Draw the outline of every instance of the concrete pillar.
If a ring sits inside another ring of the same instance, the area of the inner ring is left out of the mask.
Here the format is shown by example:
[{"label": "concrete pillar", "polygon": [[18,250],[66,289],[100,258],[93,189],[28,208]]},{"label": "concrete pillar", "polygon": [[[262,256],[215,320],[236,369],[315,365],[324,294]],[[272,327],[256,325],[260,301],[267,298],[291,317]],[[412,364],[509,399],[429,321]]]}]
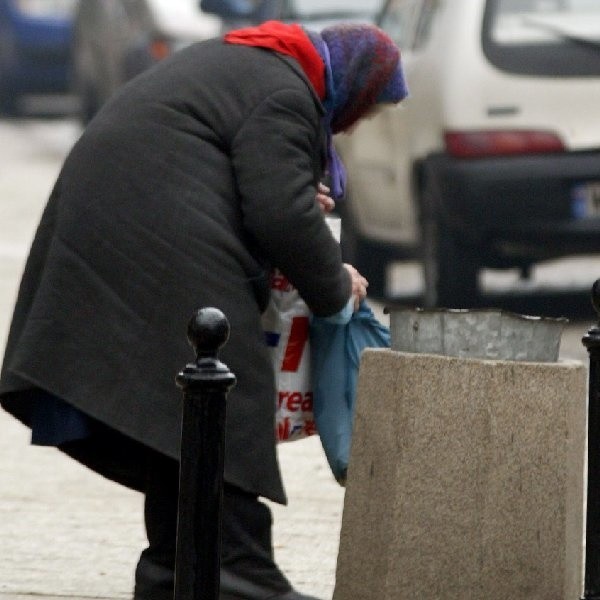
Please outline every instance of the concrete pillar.
[{"label": "concrete pillar", "polygon": [[587,370],[580,362],[540,363],[470,359],[369,349],[363,353],[359,378],[353,439],[341,531],[334,600],[578,600],[582,590],[583,482],[586,426],[586,398]]}]

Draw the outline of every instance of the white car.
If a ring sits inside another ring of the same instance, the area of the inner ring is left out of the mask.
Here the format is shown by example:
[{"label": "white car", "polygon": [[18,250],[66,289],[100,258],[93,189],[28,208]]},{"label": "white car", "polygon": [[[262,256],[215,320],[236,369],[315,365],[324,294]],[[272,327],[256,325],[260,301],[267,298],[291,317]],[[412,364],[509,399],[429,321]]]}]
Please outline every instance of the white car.
[{"label": "white car", "polygon": [[425,306],[476,306],[481,268],[519,267],[525,277],[534,263],[573,254],[600,252],[600,0],[392,0],[387,2],[380,25],[400,44],[410,95],[400,107],[390,108],[372,120],[361,123],[352,136],[338,136],[339,149],[349,172],[349,197],[338,205],[343,218],[342,242],[349,262],[353,262],[369,279],[374,293],[384,293],[387,263],[397,258],[419,257],[423,268]]}]

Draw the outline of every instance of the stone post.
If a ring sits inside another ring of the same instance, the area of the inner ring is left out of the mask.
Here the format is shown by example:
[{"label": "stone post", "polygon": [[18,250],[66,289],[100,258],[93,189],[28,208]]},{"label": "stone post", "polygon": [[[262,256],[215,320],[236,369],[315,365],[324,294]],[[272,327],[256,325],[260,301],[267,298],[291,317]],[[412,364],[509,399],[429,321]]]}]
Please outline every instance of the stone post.
[{"label": "stone post", "polygon": [[353,437],[342,522],[334,600],[376,599],[381,600],[573,600],[582,594],[583,480],[586,431],[586,369],[580,362],[527,362],[454,357],[383,350],[368,350],[363,353],[359,377]]}]

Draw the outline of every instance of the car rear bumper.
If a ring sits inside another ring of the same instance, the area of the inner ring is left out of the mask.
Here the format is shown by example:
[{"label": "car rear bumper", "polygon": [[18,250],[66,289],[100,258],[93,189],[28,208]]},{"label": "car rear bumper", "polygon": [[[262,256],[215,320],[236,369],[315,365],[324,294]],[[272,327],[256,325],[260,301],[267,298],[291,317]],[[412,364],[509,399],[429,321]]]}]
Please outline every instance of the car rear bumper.
[{"label": "car rear bumper", "polygon": [[595,212],[581,205],[582,186],[600,182],[600,150],[597,151],[469,160],[453,158],[445,154],[431,155],[426,162],[426,175],[434,179],[437,196],[437,208],[450,227],[472,242],[483,242],[498,249],[513,247],[512,251],[538,257],[600,251],[600,205]]}]

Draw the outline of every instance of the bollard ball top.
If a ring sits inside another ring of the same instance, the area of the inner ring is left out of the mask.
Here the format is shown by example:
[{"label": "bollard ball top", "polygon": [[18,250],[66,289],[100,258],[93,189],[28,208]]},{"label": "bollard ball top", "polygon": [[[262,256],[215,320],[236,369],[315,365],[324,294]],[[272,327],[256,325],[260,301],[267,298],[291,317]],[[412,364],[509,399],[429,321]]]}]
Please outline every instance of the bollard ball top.
[{"label": "bollard ball top", "polygon": [[188,325],[187,337],[191,345],[195,351],[198,359],[205,357],[216,357],[218,350],[228,341],[230,330],[230,326],[228,321],[223,312],[216,308],[211,307],[207,307],[198,310],[191,318]]}]

